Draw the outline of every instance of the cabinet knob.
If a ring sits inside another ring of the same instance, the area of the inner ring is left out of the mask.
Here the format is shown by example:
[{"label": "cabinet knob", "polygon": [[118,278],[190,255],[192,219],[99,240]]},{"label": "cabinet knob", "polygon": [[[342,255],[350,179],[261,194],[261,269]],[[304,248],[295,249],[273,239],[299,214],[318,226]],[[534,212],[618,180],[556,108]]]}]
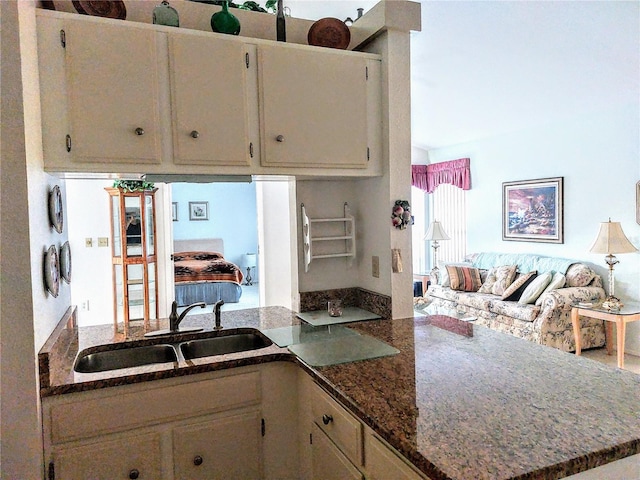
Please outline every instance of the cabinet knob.
[{"label": "cabinet knob", "polygon": [[199,138],[199,132],[195,130],[194,130],[190,132],[190,136],[195,139]]},{"label": "cabinet knob", "polygon": [[332,416],[327,414],[323,414],[322,419],[324,425],[327,425],[333,421],[333,417]]},{"label": "cabinet knob", "polygon": [[198,456],[195,456],[193,460],[193,464],[196,466],[198,466],[202,465],[203,461],[203,459],[201,456],[197,455]]},{"label": "cabinet knob", "polygon": [[129,479],[134,480],[139,478],[140,472],[136,469],[132,469],[129,473]]},{"label": "cabinet knob", "polygon": [[284,137],[283,135],[279,135],[276,137],[276,141],[280,143],[283,143],[284,141]]},{"label": "cabinet knob", "polygon": [[140,136],[144,135],[145,132],[143,128],[139,127],[135,129],[135,131],[136,135]]}]

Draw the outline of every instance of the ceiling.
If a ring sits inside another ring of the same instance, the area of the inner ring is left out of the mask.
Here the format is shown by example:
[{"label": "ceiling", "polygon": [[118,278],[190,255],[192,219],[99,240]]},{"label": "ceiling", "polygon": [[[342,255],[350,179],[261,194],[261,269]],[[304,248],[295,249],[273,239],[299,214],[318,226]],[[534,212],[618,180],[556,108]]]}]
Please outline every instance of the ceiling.
[{"label": "ceiling", "polygon": [[[453,145],[630,104],[637,108],[640,103],[640,2],[616,0],[598,1],[488,1],[484,0],[466,1],[422,1],[422,31],[411,34],[412,87],[412,142],[414,147],[426,150]],[[315,20],[327,16],[341,18],[356,17],[358,6],[368,11],[377,1],[307,0],[284,0],[293,16]]]}]

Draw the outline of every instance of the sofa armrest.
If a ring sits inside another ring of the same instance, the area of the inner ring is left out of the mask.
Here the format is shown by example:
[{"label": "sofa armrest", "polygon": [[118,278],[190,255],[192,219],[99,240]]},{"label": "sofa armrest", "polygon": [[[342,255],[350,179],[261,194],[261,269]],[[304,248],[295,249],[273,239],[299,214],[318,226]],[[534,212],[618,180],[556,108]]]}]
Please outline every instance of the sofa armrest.
[{"label": "sofa armrest", "polygon": [[573,305],[578,302],[591,302],[596,303],[605,299],[606,295],[604,288],[592,286],[584,287],[570,287],[553,290],[543,294],[542,305],[543,312],[550,312],[554,310],[570,310]]}]

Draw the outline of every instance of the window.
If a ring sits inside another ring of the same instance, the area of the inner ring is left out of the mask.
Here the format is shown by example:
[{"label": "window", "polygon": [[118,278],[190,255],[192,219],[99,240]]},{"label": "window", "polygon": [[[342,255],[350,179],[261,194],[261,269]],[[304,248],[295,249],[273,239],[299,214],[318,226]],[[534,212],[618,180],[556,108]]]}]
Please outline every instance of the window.
[{"label": "window", "polygon": [[[430,214],[431,219],[438,220],[451,240],[443,241],[439,242],[438,257],[438,261],[461,261],[466,254],[466,214],[465,191],[457,187],[447,184],[441,184],[435,190],[431,196]],[[432,249],[429,244],[424,247]],[[432,253],[430,253],[428,258],[432,258]],[[422,242],[428,244],[431,242]]]}]

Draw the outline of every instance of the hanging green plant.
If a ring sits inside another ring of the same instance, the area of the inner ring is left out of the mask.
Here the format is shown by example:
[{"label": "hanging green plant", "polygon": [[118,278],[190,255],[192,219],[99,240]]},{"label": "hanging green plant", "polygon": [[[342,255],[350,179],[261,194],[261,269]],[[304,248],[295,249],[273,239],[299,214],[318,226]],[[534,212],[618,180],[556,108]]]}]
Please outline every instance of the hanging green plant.
[{"label": "hanging green plant", "polygon": [[144,181],[140,180],[115,180],[113,186],[115,188],[119,188],[130,192],[150,190],[154,188],[154,183]]}]

